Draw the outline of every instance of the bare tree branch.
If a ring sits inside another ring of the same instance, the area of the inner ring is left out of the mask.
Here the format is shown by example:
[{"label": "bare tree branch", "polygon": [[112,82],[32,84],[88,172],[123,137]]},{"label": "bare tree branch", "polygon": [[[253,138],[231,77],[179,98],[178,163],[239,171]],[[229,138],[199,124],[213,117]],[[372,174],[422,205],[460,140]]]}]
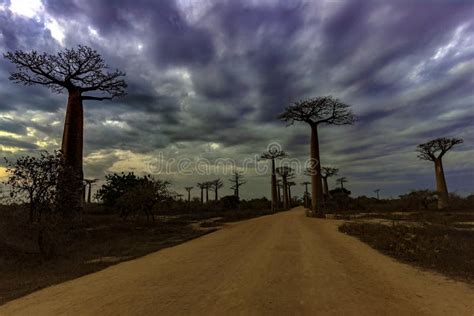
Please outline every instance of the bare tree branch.
[{"label": "bare tree branch", "polygon": [[433,161],[440,159],[455,145],[463,143],[463,139],[459,138],[449,138],[441,137],[443,138],[438,138],[430,141],[426,143],[421,144],[417,146],[418,158],[422,160],[426,160]]}]

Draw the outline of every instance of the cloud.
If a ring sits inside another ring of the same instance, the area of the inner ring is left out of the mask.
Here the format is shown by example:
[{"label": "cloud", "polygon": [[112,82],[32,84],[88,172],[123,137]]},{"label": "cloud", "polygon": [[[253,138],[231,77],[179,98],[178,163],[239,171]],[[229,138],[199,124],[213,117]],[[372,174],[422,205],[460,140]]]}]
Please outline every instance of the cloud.
[{"label": "cloud", "polygon": [[[446,171],[453,190],[472,193],[474,185],[466,176],[474,168],[465,156],[472,148],[473,133],[470,128],[473,118],[474,23],[471,15],[474,5],[468,1],[407,1],[385,2],[373,0],[335,1],[274,0],[256,1],[171,1],[128,0],[110,1],[75,0],[71,1],[43,0],[42,6],[27,16],[10,9],[7,1],[0,11],[0,52],[18,49],[54,52],[64,47],[86,44],[97,49],[112,68],[119,68],[127,73],[128,96],[109,102],[85,102],[85,173],[91,177],[102,177],[106,171],[131,168],[144,172],[147,159],[152,159],[159,154],[232,158],[239,161],[265,150],[268,143],[278,141],[294,158],[305,159],[308,153],[309,129],[302,124],[286,128],[275,117],[288,105],[297,100],[313,96],[331,94],[352,105],[360,120],[352,127],[322,127],[320,131],[323,164],[338,166],[350,180],[348,184],[356,194],[372,194],[371,182],[388,194],[396,195],[412,188],[433,186],[431,166],[417,160],[414,150],[417,144],[439,136],[465,137],[465,143],[449,156]],[[26,87],[8,82],[8,73],[14,68],[3,58],[0,62],[0,130],[4,133],[0,142],[5,148],[17,147],[29,153],[44,148],[51,150],[60,143],[66,98],[39,87]],[[241,189],[245,197],[267,195],[267,181],[249,173],[249,183]],[[199,177],[176,177],[176,189],[198,181]],[[215,150],[209,150],[211,144],[218,144]],[[3,152],[10,157],[17,153]],[[301,194],[302,187],[294,190]]]}]

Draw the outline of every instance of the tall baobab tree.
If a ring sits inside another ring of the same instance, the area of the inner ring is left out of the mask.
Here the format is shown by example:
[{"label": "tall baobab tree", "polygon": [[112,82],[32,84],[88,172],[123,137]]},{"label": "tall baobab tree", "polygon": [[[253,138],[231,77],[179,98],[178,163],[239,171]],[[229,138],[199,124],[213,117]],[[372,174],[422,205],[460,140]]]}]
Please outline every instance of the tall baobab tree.
[{"label": "tall baobab tree", "polygon": [[330,96],[325,97],[318,97],[296,102],[292,105],[287,107],[284,113],[280,114],[278,118],[283,121],[288,122],[291,126],[295,121],[307,123],[311,128],[311,144],[310,149],[311,167],[312,173],[311,177],[312,187],[312,207],[313,215],[320,217],[325,217],[324,212],[322,209],[323,195],[321,179],[321,172],[318,130],[318,125],[343,125],[354,124],[355,116],[350,109],[350,105],[345,104]]},{"label": "tall baobab tree", "polygon": [[282,180],[283,196],[283,207],[285,210],[289,208],[288,193],[288,178],[292,176],[293,174],[293,169],[287,166],[282,166],[284,167],[280,167],[276,168],[276,170],[277,174],[281,176]]},{"label": "tall baobab tree", "polygon": [[323,183],[323,194],[327,196],[330,196],[328,183],[328,178],[338,174],[339,169],[330,167],[321,167],[321,176]]},{"label": "tall baobab tree", "polygon": [[343,177],[336,179],[336,182],[340,184],[341,190],[345,189],[344,188],[344,183],[348,182],[349,181],[345,178],[347,177]]},{"label": "tall baobab tree", "polygon": [[200,188],[201,192],[200,193],[200,199],[202,205],[204,202],[204,190],[206,187],[206,183],[197,183],[197,187]]},{"label": "tall baobab tree", "polygon": [[122,71],[116,70],[110,72],[108,67],[99,53],[88,46],[78,46],[77,48],[65,49],[55,54],[39,53],[35,51],[28,52],[20,51],[8,52],[3,56],[16,66],[16,72],[11,73],[9,79],[17,83],[28,85],[39,85],[47,87],[58,94],[67,91],[68,99],[61,147],[62,157],[62,166],[58,181],[58,203],[63,212],[72,211],[72,216],[82,211],[83,167],[83,101],[90,100],[103,101],[125,95],[126,82],[122,78],[126,75]]},{"label": "tall baobab tree", "polygon": [[277,186],[277,207],[280,208],[282,203],[281,202],[281,186],[282,186],[280,178],[279,180],[278,178],[276,182]]},{"label": "tall baobab tree", "polygon": [[191,190],[194,188],[192,187],[185,187],[185,189],[187,192],[187,196],[188,204],[191,200]]},{"label": "tall baobab tree", "polygon": [[238,199],[240,199],[239,190],[240,186],[244,185],[246,182],[244,179],[243,174],[242,172],[234,171],[233,174],[232,178],[229,179],[229,181],[233,184],[231,188],[234,190],[234,195],[237,196]]},{"label": "tall baobab tree", "polygon": [[436,188],[438,196],[438,208],[440,209],[444,208],[448,206],[448,191],[446,182],[444,174],[442,159],[445,154],[456,145],[464,142],[461,138],[444,138],[438,138],[422,144],[418,145],[417,150],[419,159],[424,160],[433,161],[435,168],[436,184]]},{"label": "tall baobab tree", "polygon": [[305,186],[304,199],[304,204],[305,208],[308,208],[309,206],[309,202],[308,204],[309,198],[308,185],[312,183],[311,182],[305,181],[300,184]]},{"label": "tall baobab tree", "polygon": [[95,183],[100,179],[84,179],[84,183],[87,189],[87,203],[91,203],[91,189],[93,184]]},{"label": "tall baobab tree", "polygon": [[376,189],[375,191],[374,189],[374,193],[376,193],[377,200],[381,199],[379,197],[379,195],[380,189]]},{"label": "tall baobab tree", "polygon": [[271,209],[274,213],[277,207],[277,197],[278,193],[277,192],[277,188],[276,169],[275,160],[278,159],[282,158],[286,156],[285,152],[276,147],[270,147],[267,152],[263,153],[260,158],[266,160],[271,160],[271,196],[272,198]]},{"label": "tall baobab tree", "polygon": [[205,182],[204,185],[206,199],[206,203],[210,202],[209,201],[209,190],[211,187],[211,182],[209,181],[207,182]]},{"label": "tall baobab tree", "polygon": [[292,181],[288,181],[287,183],[288,189],[288,195],[289,207],[292,207],[292,200],[291,187],[296,185],[296,183]]},{"label": "tall baobab tree", "polygon": [[210,184],[211,189],[215,192],[215,199],[217,202],[218,198],[218,190],[224,186],[223,181],[221,179],[218,179],[211,181]]}]

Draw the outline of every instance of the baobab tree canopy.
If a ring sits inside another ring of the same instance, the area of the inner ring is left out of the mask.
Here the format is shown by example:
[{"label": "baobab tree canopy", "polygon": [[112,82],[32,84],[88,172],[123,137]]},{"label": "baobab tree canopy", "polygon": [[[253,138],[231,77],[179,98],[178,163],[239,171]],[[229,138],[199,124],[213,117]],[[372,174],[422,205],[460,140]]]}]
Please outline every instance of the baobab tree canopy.
[{"label": "baobab tree canopy", "polygon": [[285,112],[279,115],[278,118],[291,124],[297,121],[308,123],[309,125],[313,126],[321,124],[342,125],[352,124],[355,120],[355,116],[350,109],[350,105],[341,102],[331,96],[324,97],[317,97],[295,102],[294,104],[286,108]]},{"label": "baobab tree canopy", "polygon": [[463,139],[459,138],[449,138],[441,137],[443,138],[438,138],[422,144],[418,145],[417,150],[419,159],[426,160],[434,161],[441,158],[451,149],[456,145],[463,143]]},{"label": "baobab tree canopy", "polygon": [[54,55],[35,51],[27,52],[17,50],[13,52],[8,52],[3,56],[16,66],[16,72],[12,72],[9,79],[15,82],[27,85],[42,85],[47,87],[56,92],[60,93],[64,90],[73,91],[78,91],[82,94],[88,92],[99,91],[100,95],[95,96],[89,95],[83,95],[82,100],[98,100],[111,99],[125,94],[126,83],[122,78],[126,74],[118,70],[111,72],[108,71],[108,67],[101,56],[94,50],[90,47],[79,45],[77,48],[65,49]]}]

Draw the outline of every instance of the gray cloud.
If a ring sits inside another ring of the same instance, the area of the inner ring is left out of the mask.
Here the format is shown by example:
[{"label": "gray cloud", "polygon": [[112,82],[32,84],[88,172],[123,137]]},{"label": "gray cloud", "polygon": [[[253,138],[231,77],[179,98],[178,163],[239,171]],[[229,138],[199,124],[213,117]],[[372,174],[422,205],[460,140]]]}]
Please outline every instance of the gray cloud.
[{"label": "gray cloud", "polygon": [[[355,127],[321,128],[322,163],[338,166],[351,180],[350,185],[356,194],[372,193],[372,185],[382,187],[386,194],[396,195],[412,188],[432,186],[432,166],[416,159],[414,148],[419,143],[438,136],[461,136],[467,141],[446,162],[450,188],[466,193],[474,190],[474,185],[465,174],[472,174],[473,166],[467,157],[474,152],[470,127],[474,118],[473,101],[474,40],[473,3],[466,1],[399,1],[395,2],[367,1],[209,1],[189,2],[133,0],[107,1],[77,0],[73,1],[43,0],[44,10],[34,19],[0,9],[0,50],[29,49],[52,52],[60,49],[61,44],[53,38],[48,22],[53,18],[64,30],[63,46],[89,45],[97,49],[111,66],[127,71],[128,96],[111,102],[86,102],[85,107],[86,132],[85,136],[86,174],[98,177],[111,170],[154,157],[158,152],[185,153],[193,157],[208,154],[239,159],[264,150],[269,142],[278,140],[293,157],[306,158],[309,129],[304,124],[286,128],[274,118],[291,102],[310,96],[331,94],[352,105],[359,118]],[[16,140],[2,135],[1,145],[36,151],[38,140],[49,149],[59,144],[66,99],[65,95],[56,95],[40,87],[26,87],[12,84],[7,78],[12,66],[0,60],[0,131],[18,134]],[[266,184],[265,179],[255,179],[242,192],[250,197],[269,193],[257,187]],[[189,179],[176,177],[176,186],[184,186]],[[202,151],[210,144],[218,144],[218,151]]]}]

